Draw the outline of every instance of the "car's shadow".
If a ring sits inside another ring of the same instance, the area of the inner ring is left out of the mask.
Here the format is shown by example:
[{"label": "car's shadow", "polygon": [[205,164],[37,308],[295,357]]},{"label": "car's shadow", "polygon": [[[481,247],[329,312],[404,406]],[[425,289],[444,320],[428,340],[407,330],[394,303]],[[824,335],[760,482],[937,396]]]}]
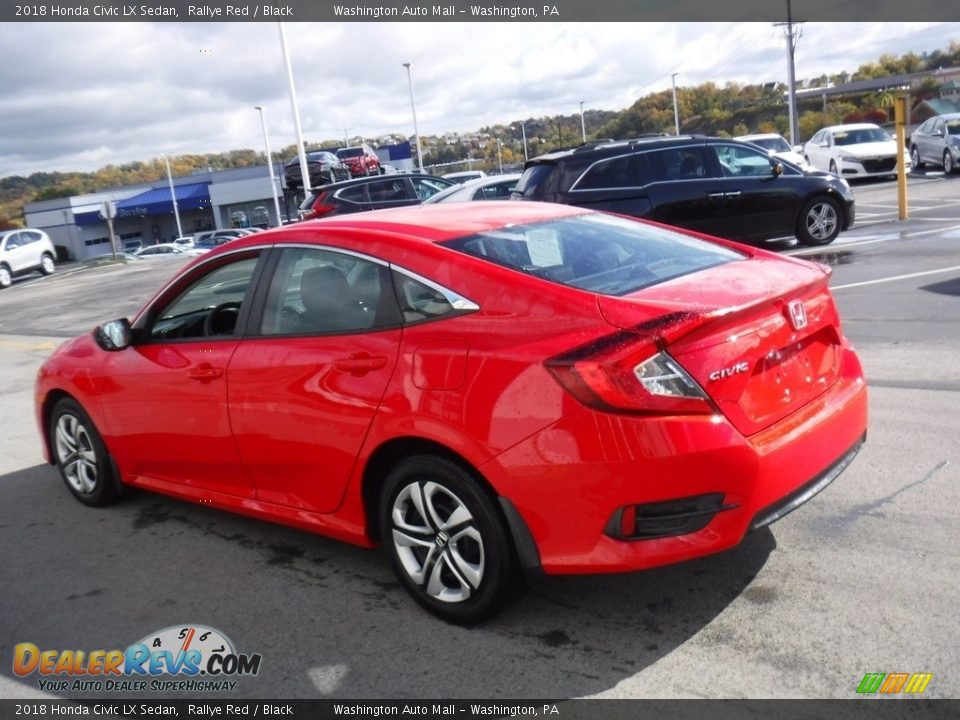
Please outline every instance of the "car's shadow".
[{"label": "car's shadow", "polygon": [[[15,643],[31,642],[43,649],[122,649],[157,630],[174,625],[203,624],[223,631],[241,652],[262,654],[260,675],[241,679],[230,697],[431,697],[464,698],[577,697],[607,690],[673,651],[704,628],[737,597],[761,606],[767,599],[761,587],[743,591],[764,565],[776,542],[767,529],[754,534],[733,551],[676,566],[628,575],[544,579],[532,586],[520,601],[486,624],[471,629],[447,625],[424,612],[401,589],[382,555],[295,530],[138,491],[110,509],[90,509],[75,502],[52,467],[39,466],[0,477],[0,627],[0,673],[36,690],[38,676],[14,677],[10,660]],[[67,691],[56,695],[83,698],[83,693]]]}]

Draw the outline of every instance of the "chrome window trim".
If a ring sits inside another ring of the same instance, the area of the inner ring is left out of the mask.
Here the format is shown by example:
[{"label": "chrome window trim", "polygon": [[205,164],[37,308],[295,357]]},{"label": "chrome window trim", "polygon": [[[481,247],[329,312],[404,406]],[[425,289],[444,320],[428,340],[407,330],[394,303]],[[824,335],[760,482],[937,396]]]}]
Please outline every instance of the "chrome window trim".
[{"label": "chrome window trim", "polygon": [[442,295],[456,311],[467,312],[478,311],[481,309],[478,304],[451,290],[410,270],[392,264],[388,264],[391,269],[436,291]]}]

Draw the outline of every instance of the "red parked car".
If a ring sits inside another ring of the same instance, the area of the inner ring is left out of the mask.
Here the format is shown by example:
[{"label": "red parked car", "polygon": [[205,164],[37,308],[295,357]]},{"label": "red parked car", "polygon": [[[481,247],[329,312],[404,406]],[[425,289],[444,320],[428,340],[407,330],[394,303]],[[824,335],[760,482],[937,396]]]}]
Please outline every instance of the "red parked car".
[{"label": "red parked car", "polygon": [[804,503],[839,475],[859,450],[867,427],[867,395],[860,362],[843,335],[824,266],[643,221],[560,205],[495,201],[405,208],[336,217],[238,239],[197,259],[147,303],[133,321],[115,320],[61,346],[40,369],[35,397],[48,460],[57,465],[70,491],[85,504],[103,506],[131,485],[310,530],[363,546],[383,545],[404,587],[428,610],[452,622],[471,623],[493,614],[513,595],[523,570],[560,574],[639,570],[721,551]]},{"label": "red parked car", "polygon": [[337,156],[349,169],[353,177],[360,177],[381,174],[381,164],[379,158],[371,147],[365,143],[358,146],[341,148],[337,150]]}]

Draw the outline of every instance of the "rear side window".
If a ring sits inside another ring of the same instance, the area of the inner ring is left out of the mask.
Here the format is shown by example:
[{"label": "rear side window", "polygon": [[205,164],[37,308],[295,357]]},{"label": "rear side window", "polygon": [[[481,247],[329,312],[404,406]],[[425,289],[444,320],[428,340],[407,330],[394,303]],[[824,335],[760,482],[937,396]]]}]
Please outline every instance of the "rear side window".
[{"label": "rear side window", "polygon": [[744,258],[743,254],[674,231],[640,222],[600,213],[592,213],[552,221],[507,227],[442,243],[447,247],[518,271],[564,285],[608,295],[623,295],[684,275]]},{"label": "rear side window", "polygon": [[646,153],[653,181],[697,180],[713,176],[702,148],[698,146],[687,146],[679,148],[670,148]]},{"label": "rear side window", "polygon": [[574,186],[571,190],[609,189],[637,187],[639,183],[635,167],[635,156],[627,155],[598,162],[589,169],[586,173]]}]

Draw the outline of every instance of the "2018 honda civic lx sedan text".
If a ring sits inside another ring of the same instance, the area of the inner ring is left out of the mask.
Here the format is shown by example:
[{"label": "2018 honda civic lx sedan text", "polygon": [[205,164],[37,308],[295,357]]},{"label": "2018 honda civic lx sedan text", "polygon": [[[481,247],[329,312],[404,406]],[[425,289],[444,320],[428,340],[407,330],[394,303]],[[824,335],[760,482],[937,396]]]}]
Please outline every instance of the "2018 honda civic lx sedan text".
[{"label": "2018 honda civic lx sedan text", "polygon": [[492,615],[514,594],[524,569],[559,574],[633,571],[726,550],[809,499],[847,467],[866,436],[867,398],[860,362],[843,334],[824,266],[646,222],[557,204],[495,201],[395,209],[330,218],[238,239],[195,260],[155,296],[132,321],[113,320],[59,348],[38,371],[36,411],[49,461],[57,465],[69,490],[86,505],[104,505],[131,485],[310,530],[370,548],[382,543],[403,586],[428,610],[452,622],[470,623]]}]

